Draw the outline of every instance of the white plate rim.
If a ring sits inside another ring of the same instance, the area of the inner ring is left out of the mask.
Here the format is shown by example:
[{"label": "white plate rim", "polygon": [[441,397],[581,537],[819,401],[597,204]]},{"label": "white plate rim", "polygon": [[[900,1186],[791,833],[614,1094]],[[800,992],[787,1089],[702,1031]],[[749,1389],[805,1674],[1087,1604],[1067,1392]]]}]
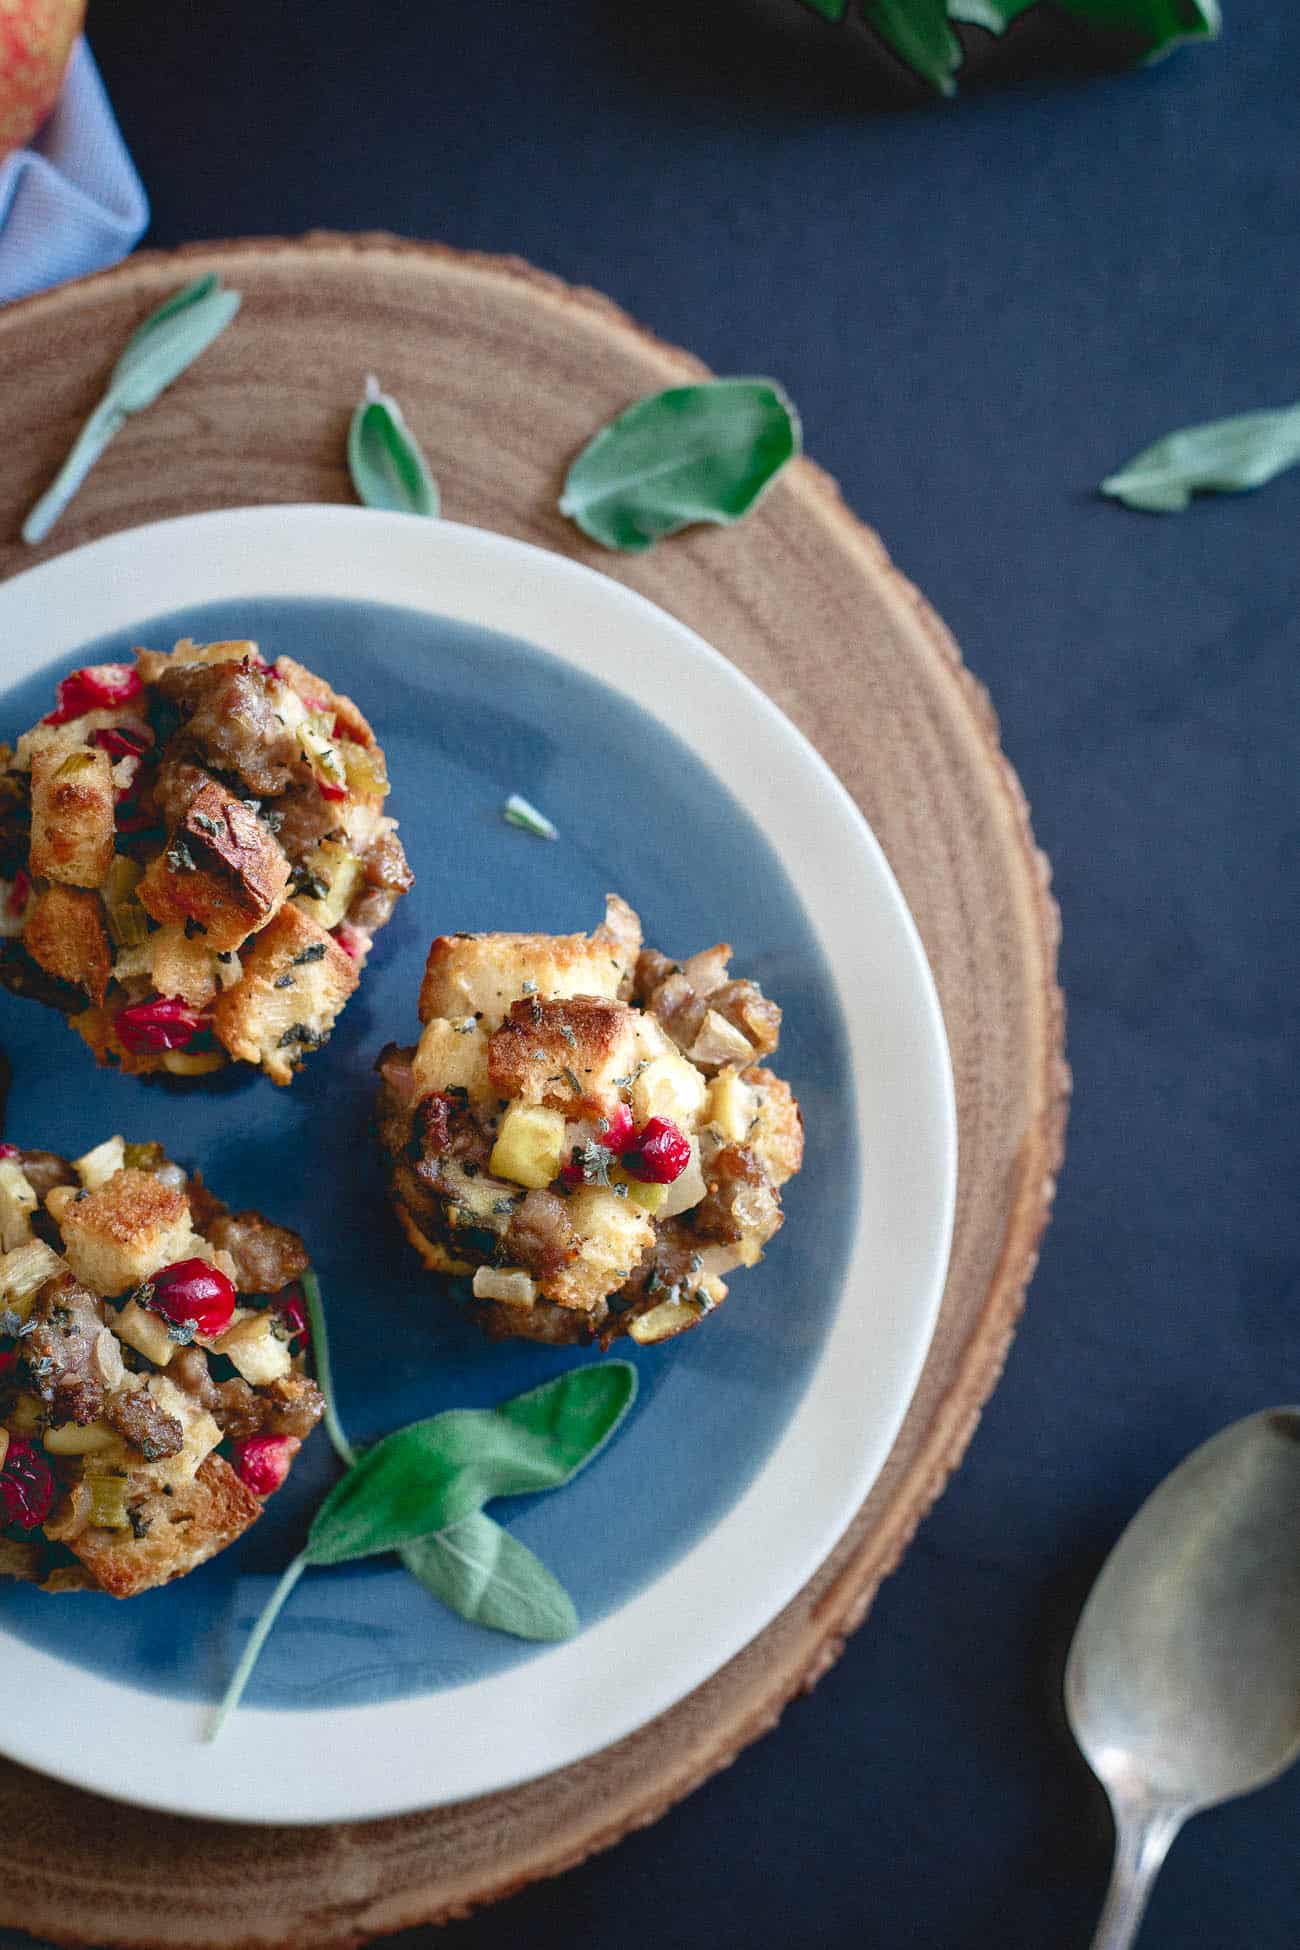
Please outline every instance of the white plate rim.
[{"label": "white plate rim", "polygon": [[[391,603],[516,635],[610,684],[680,736],[755,818],[791,874],[831,972],[850,1041],[860,1142],[867,1165],[843,1293],[870,1295],[871,1312],[841,1303],[801,1400],[778,1442],[732,1508],[667,1571],[611,1616],[510,1670],[450,1691],[369,1706],[240,1710],[216,1746],[201,1743],[209,1709],[97,1676],[5,1635],[8,1686],[0,1749],[15,1761],[99,1794],[162,1811],[216,1820],[303,1825],[389,1817],[515,1787],[605,1750],[681,1702],[755,1638],[814,1575],[871,1489],[895,1439],[923,1367],[942,1299],[955,1210],[957,1126],[952,1074],[938,997],[916,928],[874,834],[826,762],[762,691],[698,635],[628,587],[568,558],[487,530],[356,508],[308,504],[227,510],[179,517],[96,540],[0,584],[0,632],[10,681],[148,616],[213,601],[303,596]],[[871,1157],[862,1123],[868,1088],[887,1091],[893,1115],[888,1152]],[[47,1700],[74,1685],[80,1711],[53,1742]],[[854,1010],[843,978],[848,967],[872,996],[873,1015]],[[844,868],[870,914],[845,898]],[[757,1569],[747,1543],[764,1538]]]}]

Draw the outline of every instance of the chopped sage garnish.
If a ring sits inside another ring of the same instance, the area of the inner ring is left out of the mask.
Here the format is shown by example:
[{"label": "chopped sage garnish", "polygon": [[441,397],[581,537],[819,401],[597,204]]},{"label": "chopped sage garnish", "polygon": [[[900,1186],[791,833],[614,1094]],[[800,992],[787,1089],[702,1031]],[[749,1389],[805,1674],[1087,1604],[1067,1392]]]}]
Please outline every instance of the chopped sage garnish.
[{"label": "chopped sage garnish", "polygon": [[507,823],[547,840],[554,841],[559,837],[557,829],[550,820],[528,801],[516,793],[512,793],[506,801],[502,809],[502,817]]}]

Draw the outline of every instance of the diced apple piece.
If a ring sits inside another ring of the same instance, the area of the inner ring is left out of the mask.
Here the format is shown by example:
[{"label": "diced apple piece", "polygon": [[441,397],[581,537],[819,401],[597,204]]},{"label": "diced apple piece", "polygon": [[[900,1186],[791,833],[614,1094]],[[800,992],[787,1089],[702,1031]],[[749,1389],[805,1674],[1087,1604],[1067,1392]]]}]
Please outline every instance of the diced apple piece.
[{"label": "diced apple piece", "polygon": [[488,1166],[493,1175],[534,1189],[548,1186],[559,1175],[565,1143],[565,1118],[561,1111],[541,1106],[514,1105],[506,1112]]}]

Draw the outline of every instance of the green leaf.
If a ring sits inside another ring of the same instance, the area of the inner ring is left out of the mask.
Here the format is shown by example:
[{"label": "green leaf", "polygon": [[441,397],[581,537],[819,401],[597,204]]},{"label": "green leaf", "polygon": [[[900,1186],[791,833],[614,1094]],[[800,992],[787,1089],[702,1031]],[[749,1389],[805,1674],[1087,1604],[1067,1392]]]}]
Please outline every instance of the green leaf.
[{"label": "green leaf", "polygon": [[774,381],[758,378],[733,378],[673,388],[637,401],[596,434],[571,465],[559,506],[587,535],[608,548],[636,552],[695,522],[731,524],[751,508],[800,446],[800,427],[794,408]]},{"label": "green leaf", "polygon": [[82,429],[57,476],[27,516],[22,529],[23,539],[32,545],[44,540],[87,476],[92,466],[131,414],[144,410],[205,351],[232,321],[240,306],[240,293],[223,289],[211,274],[174,293],[130,337],[111,375],[105,395]]},{"label": "green leaf", "polygon": [[397,402],[382,391],[373,375],[367,379],[366,392],[353,413],[348,438],[348,461],[355,492],[364,506],[434,518],[440,514],[440,495],[421,449],[408,428]]},{"label": "green leaf", "polygon": [[494,1497],[553,1489],[568,1481],[609,1440],[636,1397],[636,1371],[625,1361],[577,1368],[538,1388],[488,1411],[453,1410],[398,1431],[366,1450],[316,1512],[304,1554],[311,1564],[331,1564],[388,1551],[455,1524]]},{"label": "green leaf", "polygon": [[508,824],[529,832],[542,839],[554,841],[559,837],[557,828],[545,815],[519,794],[511,794],[502,807],[502,817]]},{"label": "green leaf", "polygon": [[300,1555],[291,1561],[275,1587],[255,1624],[239,1661],[215,1712],[206,1736],[209,1742],[215,1741],[238,1705],[262,1650],[279,1615],[307,1566],[306,1555]]},{"label": "green leaf", "polygon": [[1069,14],[1100,28],[1142,37],[1146,59],[1158,58],[1186,41],[1215,38],[1221,30],[1222,18],[1218,0],[1057,0]]},{"label": "green leaf", "polygon": [[963,58],[962,46],[953,32],[945,0],[864,0],[862,11],[864,20],[902,61],[945,97],[955,93],[955,77]]},{"label": "green leaf", "polygon": [[1150,512],[1178,512],[1188,508],[1193,492],[1244,492],[1258,487],[1300,462],[1300,405],[1241,415],[1178,430],[1147,448],[1102,482],[1100,491],[1132,508]]},{"label": "green leaf", "polygon": [[950,18],[956,21],[980,26],[997,35],[1001,35],[1014,20],[1037,4],[1039,0],[948,0],[947,10]]},{"label": "green leaf", "polygon": [[570,1595],[530,1550],[481,1511],[435,1534],[403,1546],[400,1553],[404,1565],[434,1596],[469,1621],[528,1640],[557,1641],[573,1635],[579,1620]]}]

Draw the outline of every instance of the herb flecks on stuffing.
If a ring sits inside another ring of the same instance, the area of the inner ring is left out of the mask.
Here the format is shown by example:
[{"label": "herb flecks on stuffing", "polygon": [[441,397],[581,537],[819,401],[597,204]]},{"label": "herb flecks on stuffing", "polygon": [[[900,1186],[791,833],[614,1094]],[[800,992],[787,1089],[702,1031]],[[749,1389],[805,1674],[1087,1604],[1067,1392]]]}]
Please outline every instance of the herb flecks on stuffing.
[{"label": "herb flecks on stuffing", "polygon": [[62,680],[54,712],[0,754],[0,982],[66,1012],[99,1061],[128,1073],[204,1074],[232,1060],[259,1065],[278,1083],[288,1083],[307,1052],[320,1047],[356,985],[377,932],[412,879],[392,818],[383,811],[388,784],[384,757],[365,718],[351,701],[289,657],[268,665],[250,641],[197,644],[185,639],[170,654],[137,651],[135,663],[93,665]]},{"label": "herb flecks on stuffing", "polygon": [[590,935],[461,935],[438,938],[430,950],[420,997],[421,1039],[415,1048],[388,1047],[380,1058],[379,1124],[397,1217],[428,1267],[472,1282],[467,1304],[490,1337],[518,1336],[554,1343],[664,1340],[697,1324],[727,1296],[724,1274],[756,1262],[781,1223],[779,1188],[801,1166],[803,1125],[790,1089],[761,1062],[777,1047],[781,1012],[753,982],[729,976],[730,947],[722,943],[679,964],[642,946],[640,920],[619,897],[610,896],[604,923]]}]

